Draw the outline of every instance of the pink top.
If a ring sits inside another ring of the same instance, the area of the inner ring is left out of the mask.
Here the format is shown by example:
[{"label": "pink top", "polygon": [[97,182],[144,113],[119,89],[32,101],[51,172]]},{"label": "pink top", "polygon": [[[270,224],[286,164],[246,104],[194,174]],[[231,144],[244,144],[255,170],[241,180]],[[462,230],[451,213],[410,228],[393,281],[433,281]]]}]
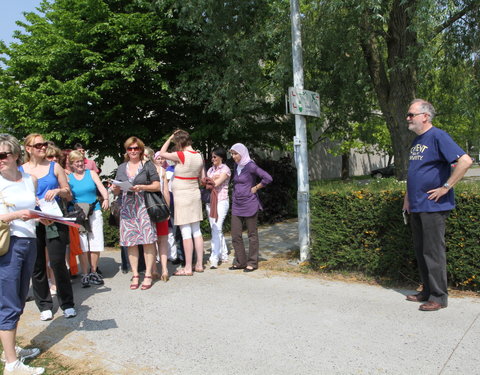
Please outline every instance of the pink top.
[{"label": "pink top", "polygon": [[218,167],[213,166],[208,170],[207,175],[208,177],[213,178],[214,176],[218,176],[222,174],[222,173],[226,173],[228,177],[227,178],[221,185],[215,187],[216,192],[217,190],[218,196],[218,201],[224,200],[228,200],[228,186],[231,174],[230,168],[226,165],[222,164]]},{"label": "pink top", "polygon": [[96,172],[97,174],[101,172],[100,171],[97,166],[95,162],[95,161],[88,159],[85,158],[84,161],[86,170],[87,169],[92,170]]}]

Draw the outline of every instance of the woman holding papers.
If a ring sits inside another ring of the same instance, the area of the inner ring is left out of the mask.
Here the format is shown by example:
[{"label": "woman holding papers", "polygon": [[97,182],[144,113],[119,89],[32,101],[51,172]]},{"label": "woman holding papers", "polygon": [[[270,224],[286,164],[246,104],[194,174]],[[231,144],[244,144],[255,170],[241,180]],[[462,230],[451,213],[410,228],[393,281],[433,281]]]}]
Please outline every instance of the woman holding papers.
[{"label": "woman holding papers", "polygon": [[35,209],[35,202],[36,178],[18,170],[17,166],[21,163],[21,149],[18,140],[7,134],[0,134],[0,220],[9,223],[10,231],[10,240],[8,252],[0,257],[0,338],[3,349],[2,359],[5,363],[4,374],[17,373],[42,374],[45,369],[27,366],[23,363],[22,358],[32,358],[39,354],[40,350],[36,348],[28,349],[22,349],[15,344],[17,326],[25,305],[36,256],[35,223],[31,220],[32,216],[28,209]]},{"label": "woman holding papers", "polygon": [[142,290],[150,289],[152,285],[152,272],[155,262],[157,234],[155,224],[151,221],[146,209],[144,195],[144,191],[156,192],[160,190],[159,176],[153,163],[143,161],[145,145],[138,137],[130,137],[124,143],[125,151],[125,162],[118,167],[115,179],[112,186],[112,190],[116,196],[122,193],[122,205],[120,213],[120,245],[128,247],[129,259],[133,274],[130,286],[131,291],[139,288],[139,279],[138,264],[139,254],[138,245],[143,245],[146,268],[144,279],[141,286]]},{"label": "woman holding papers", "polygon": [[[88,220],[91,231],[80,232],[80,244],[83,252],[80,256],[80,262],[83,273],[81,282],[83,287],[89,287],[90,284],[99,285],[103,284],[103,277],[97,273],[97,267],[100,254],[104,249],[103,219],[101,209],[107,210],[109,206],[108,193],[96,172],[85,168],[84,156],[80,151],[74,150],[69,154],[68,159],[70,165],[73,172],[68,177],[69,184],[73,197],[73,203],[86,203],[88,208],[95,203],[93,211],[88,218]],[[97,199],[97,188],[103,199],[101,206]],[[89,257],[91,265],[89,273]]]},{"label": "woman holding papers", "polygon": [[[43,321],[51,320],[53,316],[53,303],[47,277],[45,252],[40,250],[46,247],[49,255],[50,265],[53,271],[57,286],[57,295],[60,306],[66,318],[76,317],[73,294],[69,273],[65,262],[66,248],[69,236],[68,226],[58,223],[47,226],[40,223],[36,229],[38,251],[32,278],[32,284],[35,301],[41,313],[39,318]],[[40,210],[44,206],[50,206],[61,198],[68,200],[72,199],[70,190],[64,170],[58,163],[46,161],[46,150],[48,145],[41,134],[30,134],[25,138],[24,145],[27,161],[19,169],[37,178],[38,185],[36,194],[40,205]],[[56,210],[59,205],[53,204]]]}]

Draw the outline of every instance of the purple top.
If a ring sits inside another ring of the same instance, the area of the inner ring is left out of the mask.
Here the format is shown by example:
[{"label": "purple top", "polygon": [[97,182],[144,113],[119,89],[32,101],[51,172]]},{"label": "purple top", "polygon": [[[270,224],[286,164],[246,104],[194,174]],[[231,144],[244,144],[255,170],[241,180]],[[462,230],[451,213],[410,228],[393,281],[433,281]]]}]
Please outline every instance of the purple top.
[{"label": "purple top", "polygon": [[262,207],[257,194],[251,194],[251,188],[257,184],[257,178],[261,179],[260,183],[265,186],[272,182],[272,177],[265,171],[259,167],[252,161],[251,161],[245,165],[239,175],[237,172],[237,164],[232,174],[233,178],[232,209],[232,215],[244,217],[249,217],[255,215],[260,208],[261,211]]}]

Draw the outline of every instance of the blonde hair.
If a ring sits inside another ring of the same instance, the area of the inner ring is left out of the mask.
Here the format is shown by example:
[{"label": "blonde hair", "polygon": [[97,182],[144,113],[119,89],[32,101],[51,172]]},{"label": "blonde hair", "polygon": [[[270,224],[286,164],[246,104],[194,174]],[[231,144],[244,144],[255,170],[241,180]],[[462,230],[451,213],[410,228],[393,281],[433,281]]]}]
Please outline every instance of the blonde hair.
[{"label": "blonde hair", "polygon": [[[140,139],[134,136],[132,136],[127,139],[124,143],[124,147],[126,151],[127,151],[127,148],[131,145],[135,143],[137,143],[137,144],[139,148],[140,154],[139,156],[140,160],[143,160],[144,150],[145,150],[145,146],[144,142]],[[124,157],[124,161],[129,161],[129,157],[128,153],[129,152],[125,152]]]},{"label": "blonde hair", "polygon": [[144,151],[144,158],[143,156],[144,161],[154,161],[154,153],[153,149],[147,146]]},{"label": "blonde hair", "polygon": [[37,137],[43,137],[41,134],[37,133],[32,133],[28,135],[27,135],[24,140],[25,157],[25,161],[27,162],[30,161],[30,155],[26,149],[27,146],[31,146],[32,141]]},{"label": "blonde hair", "polygon": [[46,150],[46,156],[47,158],[53,156],[57,157],[58,160],[60,160],[62,156],[62,151],[57,147],[53,145],[49,145]]},{"label": "blonde hair", "polygon": [[70,152],[68,156],[68,162],[71,164],[76,161],[79,160],[84,160],[84,156],[83,155],[80,151],[76,150],[74,150]]}]

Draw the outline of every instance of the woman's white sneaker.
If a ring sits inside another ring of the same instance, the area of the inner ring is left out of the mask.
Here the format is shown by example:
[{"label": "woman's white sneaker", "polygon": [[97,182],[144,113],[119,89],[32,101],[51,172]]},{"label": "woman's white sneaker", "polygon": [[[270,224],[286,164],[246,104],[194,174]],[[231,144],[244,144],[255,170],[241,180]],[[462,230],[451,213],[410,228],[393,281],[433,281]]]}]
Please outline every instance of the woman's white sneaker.
[{"label": "woman's white sneaker", "polygon": [[3,374],[6,375],[6,374],[11,375],[39,375],[44,373],[45,369],[41,367],[33,367],[25,365],[22,361],[18,360],[13,364],[13,367],[12,364],[6,364],[4,370]]},{"label": "woman's white sneaker", "polygon": [[51,310],[45,310],[40,313],[40,320],[45,321],[52,320],[53,318],[53,314]]}]

